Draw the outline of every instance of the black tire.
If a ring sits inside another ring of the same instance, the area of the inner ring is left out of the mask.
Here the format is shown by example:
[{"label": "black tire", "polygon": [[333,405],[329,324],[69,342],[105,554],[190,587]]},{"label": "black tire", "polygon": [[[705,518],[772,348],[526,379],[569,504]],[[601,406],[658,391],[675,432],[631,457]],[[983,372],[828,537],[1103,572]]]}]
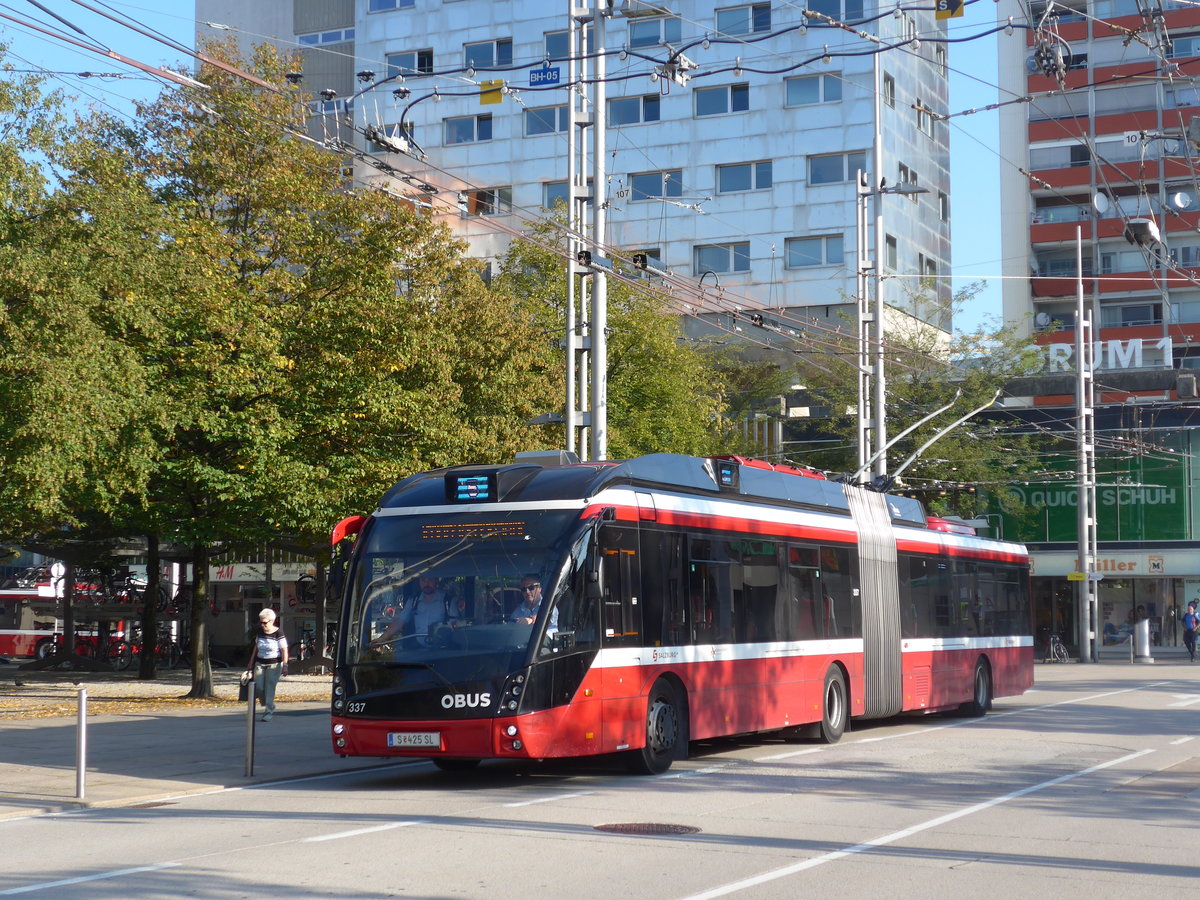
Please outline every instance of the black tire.
[{"label": "black tire", "polygon": [[474,758],[433,758],[432,761],[437,768],[447,772],[464,772],[473,770],[480,764],[481,760]]},{"label": "black tire", "polygon": [[992,707],[992,691],[990,670],[985,660],[979,659],[976,665],[973,677],[973,699],[959,707],[960,714],[969,717],[983,717]]},{"label": "black tire", "polygon": [[1056,661],[1061,662],[1067,662],[1069,658],[1068,652],[1064,644],[1060,641],[1053,644],[1053,656]]},{"label": "black tire", "polygon": [[133,655],[131,646],[128,642],[123,642],[110,650],[110,657],[114,670],[119,671],[124,671],[129,668]]},{"label": "black tire", "polygon": [[840,668],[832,665],[825,674],[822,705],[823,714],[818,733],[821,742],[829,744],[837,743],[846,731],[849,713],[848,694],[844,677]]},{"label": "black tire", "polygon": [[53,655],[55,651],[55,644],[53,638],[44,638],[37,643],[35,647],[34,656],[36,659],[41,660]]},{"label": "black tire", "polygon": [[685,722],[675,690],[669,681],[661,678],[655,682],[648,696],[644,747],[630,752],[629,767],[634,774],[656,775],[667,771],[675,758],[685,758],[688,741]]}]

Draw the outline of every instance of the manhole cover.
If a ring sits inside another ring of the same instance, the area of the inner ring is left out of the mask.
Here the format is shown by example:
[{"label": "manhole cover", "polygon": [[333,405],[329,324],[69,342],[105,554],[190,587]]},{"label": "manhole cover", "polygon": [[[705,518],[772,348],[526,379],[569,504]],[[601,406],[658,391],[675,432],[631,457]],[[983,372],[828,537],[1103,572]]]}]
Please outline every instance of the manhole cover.
[{"label": "manhole cover", "polygon": [[683,825],[662,823],[619,823],[595,826],[595,830],[608,833],[642,835],[678,835],[699,833],[700,829],[696,827]]}]

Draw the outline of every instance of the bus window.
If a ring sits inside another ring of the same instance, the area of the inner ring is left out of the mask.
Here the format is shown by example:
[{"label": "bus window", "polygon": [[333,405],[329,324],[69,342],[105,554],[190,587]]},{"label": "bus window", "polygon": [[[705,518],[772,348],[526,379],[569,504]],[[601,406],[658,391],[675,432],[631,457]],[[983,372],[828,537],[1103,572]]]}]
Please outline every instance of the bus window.
[{"label": "bus window", "polygon": [[[692,615],[693,629],[693,643],[700,644],[727,643],[733,638],[733,594],[730,563],[724,560],[700,559],[693,558],[689,564],[688,579],[689,603]],[[709,541],[692,541],[688,552],[697,551],[711,555],[712,548]]]},{"label": "bus window", "polygon": [[680,577],[682,566],[682,535],[671,532],[654,531],[643,528],[641,534],[642,615],[646,646],[677,646],[687,643],[690,625]]},{"label": "bus window", "polygon": [[548,653],[595,648],[598,644],[597,611],[595,601],[588,596],[586,588],[588,551],[591,534],[590,530],[575,545],[564,561],[558,579],[552,602],[550,616],[557,609],[557,630],[549,629],[540,651],[544,655]]},{"label": "bus window", "polygon": [[857,598],[851,552],[843,547],[827,547],[820,549],[820,574],[824,622],[824,633],[826,637],[860,637],[862,633],[861,612]]},{"label": "bus window", "polygon": [[779,589],[779,571],[775,542],[761,539],[745,539],[729,544],[729,558],[741,563],[731,569],[734,600],[735,639],[742,642],[765,642],[775,640],[778,633],[776,611]]},{"label": "bus window", "polygon": [[821,611],[823,607],[817,548],[813,547],[788,545],[787,552],[786,585],[787,619],[786,623],[787,631],[779,636],[787,639],[800,640],[812,639],[824,636],[824,616]]},{"label": "bus window", "polygon": [[600,530],[601,585],[604,637],[606,645],[637,645],[642,643],[641,631],[640,584],[640,561],[637,529],[607,525]]}]

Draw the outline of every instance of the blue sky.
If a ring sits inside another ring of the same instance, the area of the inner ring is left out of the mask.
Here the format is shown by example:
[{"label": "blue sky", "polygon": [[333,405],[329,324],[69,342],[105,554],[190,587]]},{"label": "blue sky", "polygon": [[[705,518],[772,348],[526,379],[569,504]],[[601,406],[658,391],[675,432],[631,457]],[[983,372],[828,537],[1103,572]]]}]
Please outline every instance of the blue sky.
[{"label": "blue sky", "polygon": [[[974,281],[985,280],[988,286],[955,323],[960,331],[997,323],[1001,314],[999,229],[998,116],[994,111],[951,119],[951,146],[954,289],[959,289]],[[122,111],[130,110],[132,100],[153,97],[160,83],[101,55],[68,46],[0,19],[0,40],[10,44],[8,62],[15,68],[43,68],[56,72],[118,73],[122,78],[57,76],[57,84],[81,106],[102,105]],[[987,38],[950,45],[950,113],[997,103],[996,38]],[[44,4],[116,52],[153,65],[176,66],[187,61],[170,47],[116,24],[66,0],[42,0]],[[190,2],[112,2],[110,7],[135,19],[143,29],[162,33],[190,46],[194,40],[194,4]],[[950,20],[950,37],[977,34],[995,25],[996,3],[978,2],[967,5],[964,17]],[[3,13],[47,21],[32,4],[15,3],[0,9]],[[1022,40],[1020,31],[1007,40]],[[290,2],[286,0],[257,0],[261,2]]]}]

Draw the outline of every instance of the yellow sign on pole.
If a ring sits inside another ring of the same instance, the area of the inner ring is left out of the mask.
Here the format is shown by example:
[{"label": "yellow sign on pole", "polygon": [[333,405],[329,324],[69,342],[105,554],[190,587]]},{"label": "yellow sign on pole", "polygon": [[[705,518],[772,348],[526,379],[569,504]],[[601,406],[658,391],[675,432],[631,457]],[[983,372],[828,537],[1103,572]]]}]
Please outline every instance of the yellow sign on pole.
[{"label": "yellow sign on pole", "polygon": [[499,104],[502,102],[502,95],[503,79],[485,80],[480,82],[480,105]]},{"label": "yellow sign on pole", "polygon": [[1087,575],[1083,572],[1069,572],[1066,579],[1070,582],[1081,582],[1087,580]]},{"label": "yellow sign on pole", "polygon": [[936,20],[941,20],[956,17],[963,17],[965,10],[965,4],[964,0],[937,0],[935,16]]}]

